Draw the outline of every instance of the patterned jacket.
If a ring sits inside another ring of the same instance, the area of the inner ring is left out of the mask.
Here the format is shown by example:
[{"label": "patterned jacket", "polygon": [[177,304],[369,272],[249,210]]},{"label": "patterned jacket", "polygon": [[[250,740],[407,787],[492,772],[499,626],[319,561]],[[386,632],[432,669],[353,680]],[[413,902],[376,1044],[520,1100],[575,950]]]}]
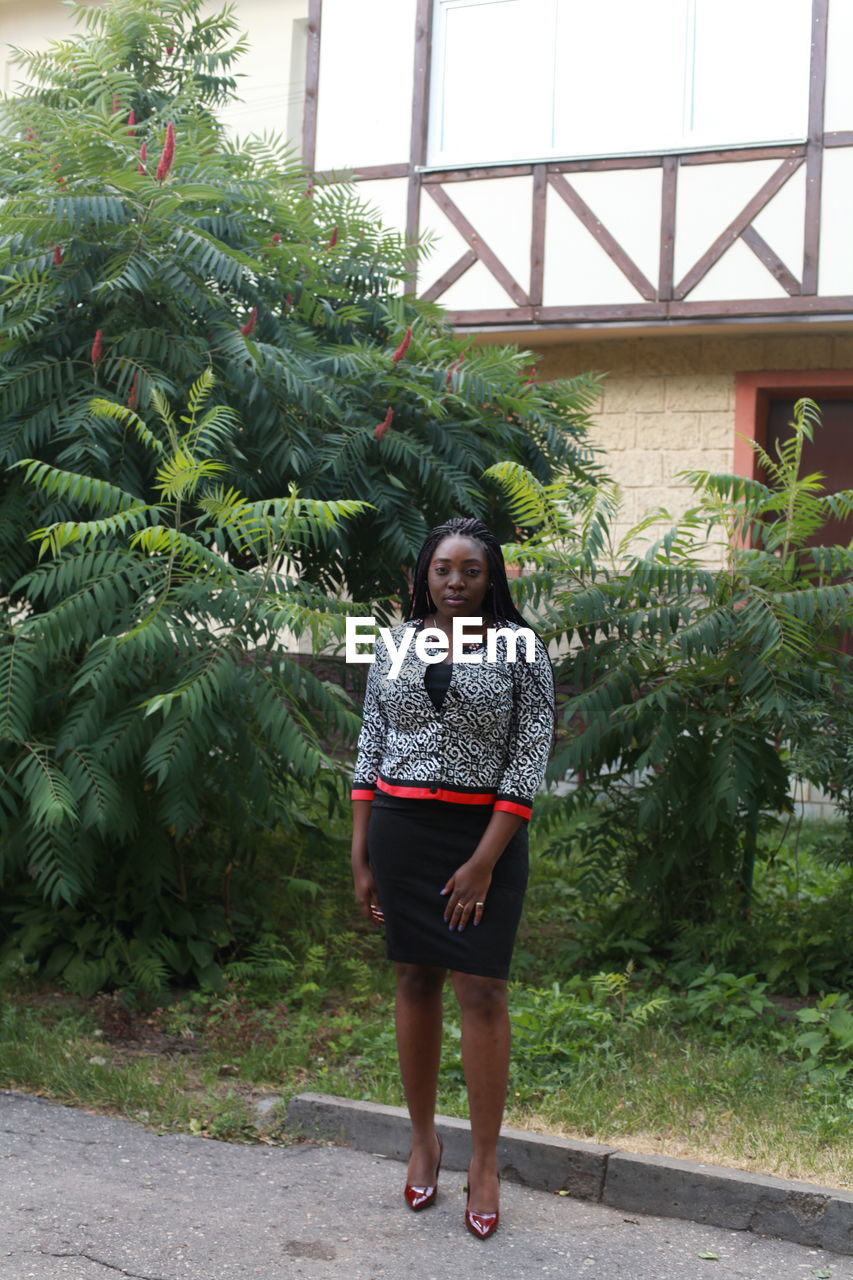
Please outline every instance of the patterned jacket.
[{"label": "patterned jacket", "polygon": [[[440,711],[436,710],[424,684],[425,662],[416,656],[413,636],[398,675],[390,679],[391,654],[377,634],[375,659],[369,669],[352,791],[353,799],[372,800],[376,789],[396,796],[485,805],[529,819],[535,795],[544,777],[553,731],[553,674],[545,646],[536,638],[536,661],[527,663],[523,638],[518,642],[516,662],[508,662],[506,638],[497,637],[497,662],[487,663],[485,646],[479,646],[483,663],[453,663],[451,680]],[[395,646],[406,628],[421,629],[422,620],[412,620],[391,630]],[[502,625],[520,631],[515,623]]]}]

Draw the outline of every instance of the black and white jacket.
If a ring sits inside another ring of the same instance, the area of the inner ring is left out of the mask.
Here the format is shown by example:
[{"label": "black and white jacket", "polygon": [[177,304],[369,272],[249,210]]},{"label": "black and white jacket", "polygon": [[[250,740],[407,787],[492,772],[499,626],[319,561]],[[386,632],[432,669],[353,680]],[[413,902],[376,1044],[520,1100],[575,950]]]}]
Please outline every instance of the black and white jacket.
[{"label": "black and white jacket", "polygon": [[[352,792],[353,799],[372,800],[376,789],[395,796],[491,806],[529,819],[535,794],[543,780],[552,740],[554,681],[545,645],[536,637],[535,662],[526,662],[524,640],[519,641],[515,663],[508,662],[506,638],[497,636],[497,661],[487,663],[485,646],[474,646],[481,651],[482,663],[454,663],[450,683],[440,711],[436,710],[423,682],[427,663],[416,656],[413,636],[397,678],[390,678],[391,654],[378,634],[374,661],[369,670]],[[391,630],[395,646],[406,628],[421,629],[422,620],[411,620]],[[503,623],[503,627],[520,631],[516,623]]]}]

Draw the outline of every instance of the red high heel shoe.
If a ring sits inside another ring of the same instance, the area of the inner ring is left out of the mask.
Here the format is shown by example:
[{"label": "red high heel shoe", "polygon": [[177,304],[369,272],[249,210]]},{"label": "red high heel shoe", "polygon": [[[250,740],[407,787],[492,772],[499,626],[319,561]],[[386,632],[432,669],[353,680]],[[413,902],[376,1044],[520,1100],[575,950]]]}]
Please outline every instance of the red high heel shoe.
[{"label": "red high heel shoe", "polygon": [[[500,1214],[498,1209],[494,1213],[480,1214],[470,1211],[470,1168],[469,1166],[468,1182],[465,1188],[467,1196],[465,1215],[465,1226],[477,1239],[485,1239],[494,1234],[498,1227]],[[500,1173],[498,1173],[498,1181],[500,1184]]]},{"label": "red high heel shoe", "polygon": [[428,1207],[435,1202],[437,1194],[437,1186],[443,1153],[443,1143],[440,1135],[436,1134],[439,1149],[439,1153],[434,1182],[432,1185],[422,1186],[411,1185],[407,1183],[404,1190],[404,1197],[409,1207],[414,1211],[419,1211]]}]

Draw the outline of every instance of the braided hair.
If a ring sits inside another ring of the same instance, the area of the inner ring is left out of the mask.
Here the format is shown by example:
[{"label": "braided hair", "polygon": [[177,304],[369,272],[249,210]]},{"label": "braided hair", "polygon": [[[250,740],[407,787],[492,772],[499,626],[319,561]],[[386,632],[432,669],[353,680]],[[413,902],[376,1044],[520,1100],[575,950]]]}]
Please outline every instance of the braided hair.
[{"label": "braided hair", "polygon": [[428,535],[419,553],[415,568],[408,618],[424,618],[436,609],[429,593],[427,577],[432,558],[439,543],[448,537],[459,536],[469,538],[480,543],[486,556],[489,572],[489,583],[484,603],[496,623],[511,621],[521,626],[529,625],[514,604],[510,594],[502,551],[498,540],[485,524],[473,517],[457,517],[433,528]]},{"label": "braided hair", "polygon": [[[533,630],[513,602],[510,593],[501,546],[497,539],[484,523],[473,517],[456,517],[431,529],[419,553],[414,572],[411,596],[407,620],[425,617],[436,609],[428,589],[427,575],[436,547],[447,537],[459,536],[469,538],[480,543],[486,556],[489,573],[489,584],[484,601],[496,625],[510,621]],[[510,674],[513,685],[513,704],[509,732],[510,744],[514,740],[518,729],[518,695],[514,664],[510,664]],[[554,695],[550,691],[547,697],[552,716],[552,742],[555,735],[556,723],[556,707]]]}]

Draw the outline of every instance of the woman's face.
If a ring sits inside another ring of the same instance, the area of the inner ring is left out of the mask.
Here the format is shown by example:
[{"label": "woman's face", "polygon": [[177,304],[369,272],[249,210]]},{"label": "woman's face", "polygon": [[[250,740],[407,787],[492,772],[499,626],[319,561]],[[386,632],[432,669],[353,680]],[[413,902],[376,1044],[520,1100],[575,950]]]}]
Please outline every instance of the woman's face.
[{"label": "woman's face", "polygon": [[454,617],[481,616],[483,602],[487,593],[490,579],[488,563],[484,548],[475,540],[464,536],[454,535],[443,539],[436,547],[428,571],[427,580],[429,593],[435,605],[436,616],[450,622]]}]

